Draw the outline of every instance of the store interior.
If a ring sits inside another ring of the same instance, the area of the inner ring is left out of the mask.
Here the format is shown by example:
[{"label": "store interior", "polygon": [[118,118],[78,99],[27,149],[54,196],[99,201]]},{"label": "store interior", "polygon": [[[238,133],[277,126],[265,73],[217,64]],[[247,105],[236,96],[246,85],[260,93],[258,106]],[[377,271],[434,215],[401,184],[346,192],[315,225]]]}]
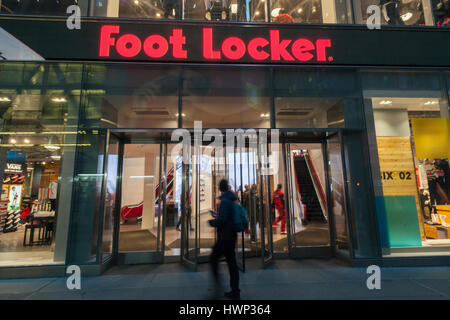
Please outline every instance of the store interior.
[{"label": "store interior", "polygon": [[[189,199],[188,212],[190,219],[188,226],[189,248],[194,248],[196,239],[200,255],[208,256],[216,238],[215,229],[210,226],[208,222],[212,217],[210,211],[217,211],[219,193],[217,185],[221,178],[228,178],[231,190],[237,194],[242,204],[247,210],[250,222],[249,230],[244,233],[244,249],[247,255],[255,254],[261,248],[261,220],[265,213],[271,214],[271,222],[280,217],[278,224],[272,226],[273,252],[288,252],[287,230],[286,221],[282,216],[290,213],[292,221],[291,229],[294,246],[326,246],[330,243],[327,207],[325,194],[326,182],[321,143],[290,143],[290,175],[286,178],[282,163],[283,159],[281,151],[273,152],[273,156],[278,158],[278,165],[268,179],[261,183],[256,152],[248,149],[227,153],[226,159],[201,146],[201,156],[191,155],[193,164],[197,158],[200,165],[183,166],[181,156],[172,155],[175,145],[168,145],[168,159],[160,158],[160,144],[135,143],[124,145],[122,175],[119,252],[152,252],[160,250],[164,232],[164,256],[179,256],[181,247],[181,229],[183,181],[188,184],[186,188]],[[274,193],[280,183],[283,196],[283,209],[274,205],[267,211],[268,202],[274,203]],[[160,171],[166,164],[166,209],[163,202],[164,178],[164,170]],[[285,181],[288,181],[292,202],[288,199]],[[188,177],[182,177],[186,172],[190,172]],[[242,242],[237,246],[241,251]],[[269,230],[265,223],[264,231]],[[163,225],[163,221],[165,211],[166,217]],[[260,202],[261,195],[264,199]],[[261,186],[267,185],[267,189]]]},{"label": "store interior", "polygon": [[389,242],[390,248],[384,248],[383,252],[385,256],[420,255],[431,255],[448,254],[450,243],[450,175],[448,147],[449,143],[448,108],[446,101],[439,98],[439,93],[428,92],[425,98],[395,97],[379,97],[371,99],[373,105],[377,143],[383,194],[390,202],[386,209]]},{"label": "store interior", "polygon": [[8,148],[2,148],[3,181],[0,202],[0,266],[31,265],[43,265],[54,264],[54,248],[52,244],[56,223],[58,181],[62,149],[62,136],[55,134],[20,134],[3,136],[4,142],[2,146],[9,145]]}]

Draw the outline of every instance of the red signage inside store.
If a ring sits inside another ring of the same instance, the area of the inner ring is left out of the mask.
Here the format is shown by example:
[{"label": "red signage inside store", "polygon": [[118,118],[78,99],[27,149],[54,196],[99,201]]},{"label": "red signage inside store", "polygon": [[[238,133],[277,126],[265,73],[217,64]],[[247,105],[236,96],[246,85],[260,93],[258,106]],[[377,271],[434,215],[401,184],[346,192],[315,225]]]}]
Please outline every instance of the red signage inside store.
[{"label": "red signage inside store", "polygon": [[[229,36],[222,39],[214,33],[214,28],[203,27],[201,36],[197,37],[201,42],[201,59],[208,61],[238,61],[244,58],[257,62],[332,62],[334,58],[326,53],[333,46],[330,38],[310,39],[300,37],[293,39],[280,36],[280,30],[271,28],[267,30],[267,36],[254,37],[245,40],[238,36]],[[121,32],[119,25],[103,25],[100,32],[99,47],[99,57],[105,58],[117,56],[125,58],[135,58],[142,55],[147,59],[168,59],[186,60],[191,58],[190,53],[191,49],[188,37],[193,35],[186,34],[181,27],[171,29],[171,34],[167,37],[160,34],[148,34],[144,38],[132,33]]]}]

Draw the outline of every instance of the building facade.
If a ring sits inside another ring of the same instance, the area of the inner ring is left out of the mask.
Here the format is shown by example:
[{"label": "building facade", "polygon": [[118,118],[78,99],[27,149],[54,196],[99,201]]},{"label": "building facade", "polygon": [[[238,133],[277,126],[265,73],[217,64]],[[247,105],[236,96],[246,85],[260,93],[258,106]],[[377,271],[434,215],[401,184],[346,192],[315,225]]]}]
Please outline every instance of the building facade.
[{"label": "building facade", "polygon": [[[181,262],[193,268],[206,261],[216,233],[207,223],[217,206],[217,182],[225,177],[249,214],[250,228],[240,236],[237,250],[241,269],[245,270],[246,257],[259,257],[263,267],[275,259],[336,256],[357,265],[441,265],[450,262],[450,134],[449,111],[450,77],[450,40],[448,1],[417,0],[384,2],[355,0],[225,1],[82,1],[1,1],[0,20],[0,154],[0,177],[3,182],[0,203],[0,278],[63,275],[68,265],[79,265],[85,275],[98,274],[113,264]],[[381,29],[369,29],[366,24],[379,9]],[[276,198],[276,188],[283,194],[281,206]]]}]

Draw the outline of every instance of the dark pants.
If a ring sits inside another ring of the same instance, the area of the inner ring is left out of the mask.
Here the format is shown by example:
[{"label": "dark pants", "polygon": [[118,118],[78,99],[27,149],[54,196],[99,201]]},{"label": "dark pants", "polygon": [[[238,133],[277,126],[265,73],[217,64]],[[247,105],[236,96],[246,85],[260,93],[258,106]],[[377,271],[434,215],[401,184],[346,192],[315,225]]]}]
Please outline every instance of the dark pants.
[{"label": "dark pants", "polygon": [[239,291],[239,270],[237,265],[235,251],[236,239],[232,240],[218,240],[214,246],[211,256],[211,264],[212,270],[214,277],[217,282],[219,281],[218,265],[219,259],[223,256],[225,256],[230,276],[230,286],[233,292]]}]

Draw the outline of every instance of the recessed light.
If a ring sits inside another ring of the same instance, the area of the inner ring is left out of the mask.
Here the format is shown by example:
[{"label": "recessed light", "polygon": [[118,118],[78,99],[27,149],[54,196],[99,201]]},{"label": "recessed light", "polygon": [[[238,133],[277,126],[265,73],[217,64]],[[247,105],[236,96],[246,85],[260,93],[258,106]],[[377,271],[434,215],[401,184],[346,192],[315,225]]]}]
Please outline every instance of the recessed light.
[{"label": "recessed light", "polygon": [[11,145],[12,144],[16,144],[17,141],[13,138],[11,139],[10,140]]},{"label": "recessed light", "polygon": [[66,102],[67,100],[63,97],[55,97],[51,99],[53,102]]},{"label": "recessed light", "polygon": [[47,150],[52,151],[58,150],[62,147],[59,146],[51,145],[46,145],[44,146]]},{"label": "recessed light", "polygon": [[24,139],[24,143],[29,144],[30,142],[30,140],[28,139]]},{"label": "recessed light", "polygon": [[133,2],[137,5],[140,3],[138,2],[140,1],[136,0]]}]

